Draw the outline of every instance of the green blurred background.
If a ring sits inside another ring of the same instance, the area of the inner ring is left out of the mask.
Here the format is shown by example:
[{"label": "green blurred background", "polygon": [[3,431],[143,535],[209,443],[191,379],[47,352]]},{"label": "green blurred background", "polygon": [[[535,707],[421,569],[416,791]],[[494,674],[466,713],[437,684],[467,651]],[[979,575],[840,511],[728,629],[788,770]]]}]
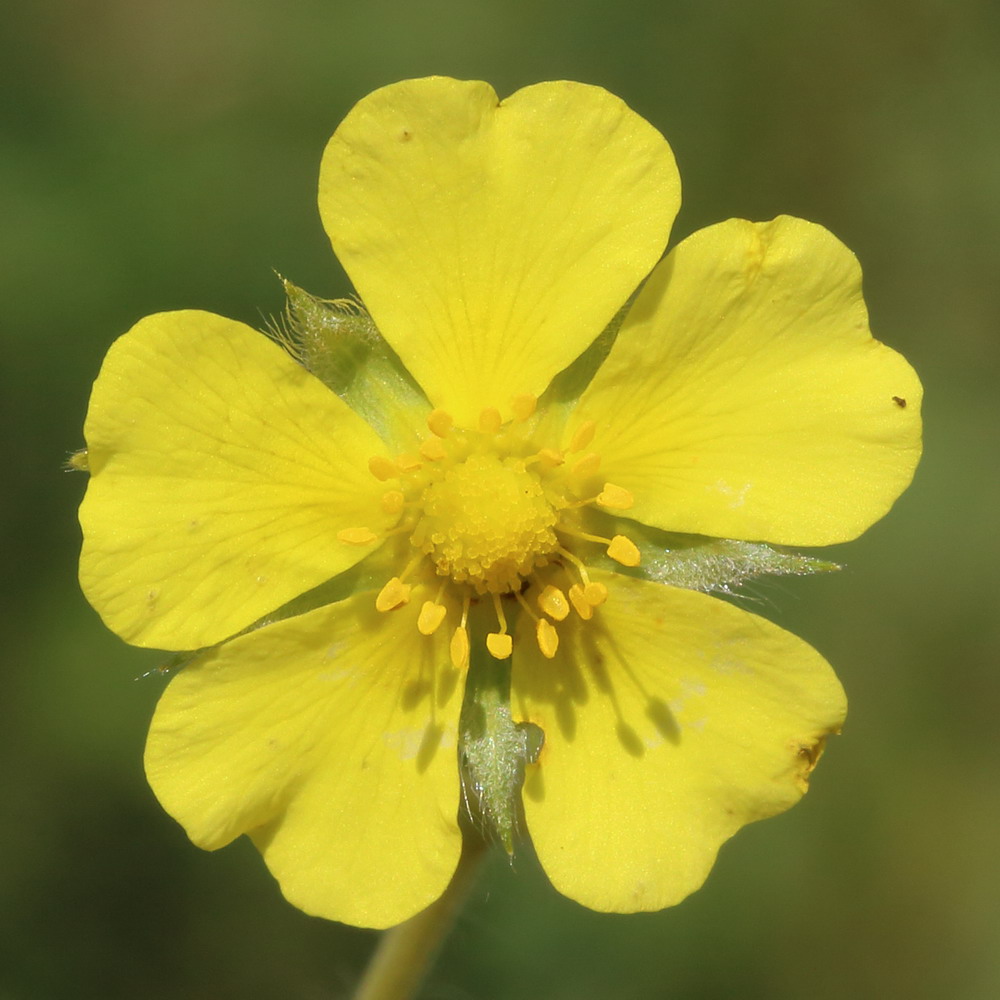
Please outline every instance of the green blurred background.
[{"label": "green blurred background", "polygon": [[314,209],[318,162],[325,140],[356,99],[388,81],[432,73],[488,79],[503,95],[536,80],[567,78],[605,85],[661,129],[674,146],[686,189],[674,239],[730,215],[764,220],[788,212],[825,224],[860,255],[875,333],[908,356],[926,383],[926,455],[913,486],[882,524],[832,555],[848,567],[837,576],[756,586],[756,607],[814,643],[836,665],[853,701],[847,730],[829,749],[806,801],[787,815],[749,828],[726,847],[706,887],[676,910],[615,918],[589,912],[554,894],[530,857],[494,861],[462,917],[424,994],[442,998],[994,998],[1000,995],[999,638],[995,583],[1000,336],[1000,6],[986,0],[858,0],[534,2],[527,0],[354,0],[65,0],[8,6],[0,26],[0,318],[4,459],[0,810],[0,999],[344,997],[373,947],[374,934],[308,918],[286,905],[248,844],[203,855],[159,809],[140,772],[144,730],[162,682],[137,678],[159,660],[110,636],[76,590],[77,506],[85,479],[60,470],[67,453],[79,446],[89,386],[112,339],[147,312],[202,307],[257,325],[282,306],[272,267],[320,295],[348,292]]}]

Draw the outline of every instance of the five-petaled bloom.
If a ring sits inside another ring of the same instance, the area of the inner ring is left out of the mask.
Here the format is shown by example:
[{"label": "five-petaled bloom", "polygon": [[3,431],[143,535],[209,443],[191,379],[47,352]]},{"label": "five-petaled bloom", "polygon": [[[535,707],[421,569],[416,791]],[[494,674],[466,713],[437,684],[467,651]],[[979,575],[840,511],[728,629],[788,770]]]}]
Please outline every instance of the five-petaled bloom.
[{"label": "five-petaled bloom", "polygon": [[695,233],[661,258],[681,195],[674,158],[661,134],[603,89],[567,82],[533,85],[500,102],[488,85],[433,77],[389,86],[360,101],[333,135],[323,158],[318,206],[329,237],[370,318],[364,340],[344,308],[315,342],[336,356],[333,373],[238,322],[189,310],[148,316],[112,345],[94,388],[86,426],[90,479],[83,507],[82,588],[109,627],[134,645],[196,652],[166,687],[152,723],[145,764],[155,794],[199,846],[214,849],[249,833],[290,901],[309,912],[369,927],[407,919],[443,893],[461,847],[460,715],[467,678],[481,664],[508,664],[511,720],[539,727],[545,743],[524,765],[523,817],[542,865],[559,891],[599,911],[653,910],[675,903],[702,884],[720,845],[743,824],[784,810],[800,798],[824,740],[844,720],[844,692],[824,659],[790,633],[685,581],[669,558],[711,538],[734,540],[726,552],[754,552],[756,544],[819,546],[851,540],[884,514],[910,480],[919,454],[919,381],[902,357],[870,337],[856,258],[823,228],[788,216],[760,224],[733,219]]}]

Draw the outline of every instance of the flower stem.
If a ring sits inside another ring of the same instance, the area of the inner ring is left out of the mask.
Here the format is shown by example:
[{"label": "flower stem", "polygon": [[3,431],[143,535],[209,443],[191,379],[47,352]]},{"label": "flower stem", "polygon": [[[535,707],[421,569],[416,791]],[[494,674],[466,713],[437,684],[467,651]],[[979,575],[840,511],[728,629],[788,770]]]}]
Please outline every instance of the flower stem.
[{"label": "flower stem", "polygon": [[458,912],[472,886],[486,847],[484,839],[466,830],[459,864],[445,893],[433,904],[403,923],[384,931],[354,996],[354,1000],[406,1000],[413,997],[434,960]]}]

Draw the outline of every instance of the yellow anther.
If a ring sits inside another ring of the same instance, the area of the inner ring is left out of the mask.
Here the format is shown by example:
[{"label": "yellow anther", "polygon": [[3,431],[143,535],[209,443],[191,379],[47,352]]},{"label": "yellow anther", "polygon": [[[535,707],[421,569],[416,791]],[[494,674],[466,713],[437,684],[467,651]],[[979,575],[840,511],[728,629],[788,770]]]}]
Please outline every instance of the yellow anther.
[{"label": "yellow anther", "polygon": [[402,492],[395,490],[391,490],[382,495],[380,502],[381,508],[386,514],[393,515],[397,514],[401,512],[405,503],[405,498]]},{"label": "yellow anther", "polygon": [[422,457],[429,461],[439,461],[446,457],[446,453],[445,448],[440,439],[436,437],[425,439],[421,444],[419,450]]},{"label": "yellow anther", "polygon": [[607,588],[604,584],[596,582],[588,582],[583,588],[583,597],[592,607],[596,607],[602,604],[607,600],[608,594]]},{"label": "yellow anther", "polygon": [[340,530],[337,534],[338,540],[346,544],[361,546],[365,546],[375,541],[377,537],[376,534],[366,527],[357,527]]},{"label": "yellow anther", "polygon": [[596,425],[594,421],[585,421],[575,432],[567,450],[571,452],[581,451],[589,445],[595,436]]},{"label": "yellow anther", "polygon": [[487,648],[490,654],[495,658],[501,660],[505,659],[511,656],[512,650],[512,638],[509,633],[488,633],[486,639]]},{"label": "yellow anther", "polygon": [[450,658],[454,667],[459,670],[466,670],[469,664],[470,644],[467,628],[461,625],[455,628],[450,644]]},{"label": "yellow anther", "polygon": [[570,607],[565,594],[558,588],[553,585],[547,585],[538,596],[537,601],[539,608],[546,614],[558,621],[564,620],[569,613]]},{"label": "yellow anther", "polygon": [[526,393],[516,396],[512,401],[511,407],[514,418],[519,421],[526,421],[534,414],[537,404],[537,397]]},{"label": "yellow anther", "polygon": [[436,631],[445,619],[447,611],[446,606],[425,600],[418,615],[417,626],[418,630],[422,635],[429,636]]},{"label": "yellow anther", "polygon": [[393,461],[386,457],[377,455],[370,458],[368,464],[369,470],[374,477],[380,481],[385,481],[398,478],[400,473],[400,469]]},{"label": "yellow anther", "polygon": [[493,407],[489,407],[482,410],[479,417],[479,428],[482,433],[487,434],[496,434],[500,429],[502,425],[502,419],[499,410]]},{"label": "yellow anther", "polygon": [[587,620],[591,619],[593,615],[593,605],[586,599],[583,586],[577,584],[573,584],[568,591],[568,596],[570,601],[580,618]]},{"label": "yellow anther", "polygon": [[411,586],[402,582],[399,577],[392,577],[384,586],[376,598],[376,607],[379,612],[386,612],[406,604],[409,600],[411,590]]},{"label": "yellow anther", "polygon": [[540,650],[545,657],[550,659],[554,657],[558,648],[559,641],[558,634],[554,626],[547,619],[539,619],[536,628],[536,639]]},{"label": "yellow anther", "polygon": [[418,456],[410,454],[401,454],[395,459],[400,470],[404,472],[412,472],[422,468],[422,463]]},{"label": "yellow anther", "polygon": [[610,483],[605,483],[602,491],[597,497],[595,502],[604,507],[616,510],[626,510],[632,507],[634,503],[634,498],[631,492],[623,488]]},{"label": "yellow anther", "polygon": [[441,438],[446,437],[450,431],[453,425],[453,417],[447,412],[440,409],[435,409],[427,416],[427,424],[432,433]]},{"label": "yellow anther", "polygon": [[582,476],[588,476],[596,474],[600,468],[601,456],[594,452],[589,452],[575,462],[572,468],[572,474]]},{"label": "yellow anther", "polygon": [[554,468],[563,464],[565,460],[561,452],[548,448],[543,448],[537,453],[537,457],[541,464],[548,467]]},{"label": "yellow anther", "polygon": [[615,535],[607,549],[607,554],[614,560],[627,567],[634,567],[640,565],[640,552],[636,545],[629,539],[622,535]]}]

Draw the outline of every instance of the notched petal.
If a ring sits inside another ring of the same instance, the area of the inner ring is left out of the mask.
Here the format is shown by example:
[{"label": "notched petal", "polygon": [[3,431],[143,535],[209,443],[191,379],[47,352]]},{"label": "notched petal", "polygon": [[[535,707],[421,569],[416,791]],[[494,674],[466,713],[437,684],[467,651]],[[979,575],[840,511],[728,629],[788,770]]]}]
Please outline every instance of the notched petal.
[{"label": "notched petal", "polygon": [[382,533],[392,522],[379,506],[380,486],[367,471],[368,458],[384,449],[377,435],[361,418],[271,340],[241,324],[209,313],[190,311],[148,316],[112,345],[93,389],[85,428],[90,478],[80,514],[84,538],[79,577],[86,596],[111,629],[133,644],[166,649],[192,649],[220,642],[292,598],[355,564],[374,548],[341,544],[337,532],[363,525]]},{"label": "notched petal", "polygon": [[354,107],[332,138],[324,155],[320,183],[320,210],[331,244],[379,327],[436,407],[446,409],[468,427],[485,406],[511,417],[511,401],[526,393],[538,397],[549,382],[593,341],[660,257],[680,201],[679,179],[670,148],[660,134],[619,100],[599,88],[566,82],[541,84],[523,89],[501,102],[486,83],[433,78],[402,82],[374,92]]},{"label": "notched petal", "polygon": [[861,272],[853,253],[821,227],[787,216],[763,224],[734,219],[699,231],[681,243],[657,266],[621,327],[610,354],[583,395],[569,426],[593,420],[599,429],[593,446],[602,453],[602,473],[636,497],[628,516],[666,530],[788,545],[826,545],[850,540],[883,515],[909,483],[920,454],[920,380],[901,356],[872,338],[861,292]]},{"label": "notched petal", "polygon": [[384,927],[407,919],[442,893],[457,863],[461,839],[457,825],[458,785],[455,766],[461,689],[453,680],[444,637],[417,637],[414,608],[380,618],[371,592],[263,628],[197,658],[170,682],[157,708],[146,749],[146,774],[159,800],[198,845],[212,850],[245,833],[251,834],[290,902],[307,912],[364,926]]},{"label": "notched petal", "polygon": [[631,578],[601,573],[609,595],[591,622],[567,622],[552,670],[528,644],[514,660],[512,680],[515,719],[534,722],[546,732],[546,746],[536,765],[529,766],[524,789],[525,814],[538,857],[557,889],[593,909],[618,912],[658,909],[678,902],[702,884],[722,843],[747,823],[779,813],[800,799],[827,735],[838,730],[847,711],[843,691],[826,662],[804,642],[764,620],[707,595]]}]

